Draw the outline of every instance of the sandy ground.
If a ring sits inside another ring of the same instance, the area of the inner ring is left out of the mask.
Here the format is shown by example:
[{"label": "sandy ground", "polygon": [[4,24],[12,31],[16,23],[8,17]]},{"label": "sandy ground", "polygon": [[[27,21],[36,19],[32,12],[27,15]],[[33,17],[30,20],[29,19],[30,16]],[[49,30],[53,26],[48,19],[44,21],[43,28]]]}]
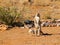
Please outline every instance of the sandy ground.
[{"label": "sandy ground", "polygon": [[42,30],[44,33],[53,34],[51,35],[42,35],[38,37],[38,36],[33,35],[29,35],[28,33],[28,29],[15,27],[13,28],[3,32],[0,32],[0,45],[60,45],[60,27],[43,27]]}]

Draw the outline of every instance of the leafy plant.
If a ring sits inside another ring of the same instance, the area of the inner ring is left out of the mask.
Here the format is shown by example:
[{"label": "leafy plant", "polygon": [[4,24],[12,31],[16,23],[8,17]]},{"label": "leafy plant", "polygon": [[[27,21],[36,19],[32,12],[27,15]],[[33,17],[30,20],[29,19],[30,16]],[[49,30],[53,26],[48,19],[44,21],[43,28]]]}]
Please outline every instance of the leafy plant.
[{"label": "leafy plant", "polygon": [[0,21],[1,21],[8,25],[12,25],[15,21],[16,23],[18,19],[20,22],[22,22],[22,18],[23,19],[21,14],[19,13],[13,8],[12,9],[8,7],[9,8],[0,7]]}]

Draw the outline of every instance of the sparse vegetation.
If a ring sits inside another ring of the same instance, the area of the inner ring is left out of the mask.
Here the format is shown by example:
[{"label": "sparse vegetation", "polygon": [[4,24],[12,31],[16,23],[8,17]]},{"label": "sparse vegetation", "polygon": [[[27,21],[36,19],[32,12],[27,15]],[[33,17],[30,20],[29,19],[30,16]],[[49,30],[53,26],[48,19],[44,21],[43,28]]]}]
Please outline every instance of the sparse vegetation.
[{"label": "sparse vegetation", "polygon": [[23,18],[21,14],[17,12],[14,8],[10,9],[8,6],[8,8],[0,7],[0,21],[1,21],[8,25],[12,25],[14,22],[19,22],[17,21],[22,22],[23,20]]},{"label": "sparse vegetation", "polygon": [[54,20],[51,22],[56,23],[56,19],[52,19]]},{"label": "sparse vegetation", "polygon": [[45,15],[45,19],[51,19],[51,16],[49,15]]}]

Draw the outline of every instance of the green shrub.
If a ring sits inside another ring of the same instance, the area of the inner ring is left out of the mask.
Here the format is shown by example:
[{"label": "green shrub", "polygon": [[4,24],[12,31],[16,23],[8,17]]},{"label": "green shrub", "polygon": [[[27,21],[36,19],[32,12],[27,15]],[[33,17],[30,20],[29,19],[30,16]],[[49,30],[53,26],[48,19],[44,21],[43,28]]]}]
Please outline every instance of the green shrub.
[{"label": "green shrub", "polygon": [[15,21],[16,23],[18,19],[20,21],[21,23],[23,19],[21,14],[19,13],[13,8],[12,9],[8,7],[9,8],[0,7],[0,21],[1,21],[8,25],[12,25]]}]

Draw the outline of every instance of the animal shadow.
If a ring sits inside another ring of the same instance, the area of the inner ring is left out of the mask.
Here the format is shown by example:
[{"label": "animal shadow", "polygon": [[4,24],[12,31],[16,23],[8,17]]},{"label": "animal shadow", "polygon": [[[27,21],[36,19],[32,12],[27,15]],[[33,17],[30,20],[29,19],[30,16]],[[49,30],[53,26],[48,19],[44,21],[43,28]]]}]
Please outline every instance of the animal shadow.
[{"label": "animal shadow", "polygon": [[41,35],[50,36],[53,34],[44,33]]}]

